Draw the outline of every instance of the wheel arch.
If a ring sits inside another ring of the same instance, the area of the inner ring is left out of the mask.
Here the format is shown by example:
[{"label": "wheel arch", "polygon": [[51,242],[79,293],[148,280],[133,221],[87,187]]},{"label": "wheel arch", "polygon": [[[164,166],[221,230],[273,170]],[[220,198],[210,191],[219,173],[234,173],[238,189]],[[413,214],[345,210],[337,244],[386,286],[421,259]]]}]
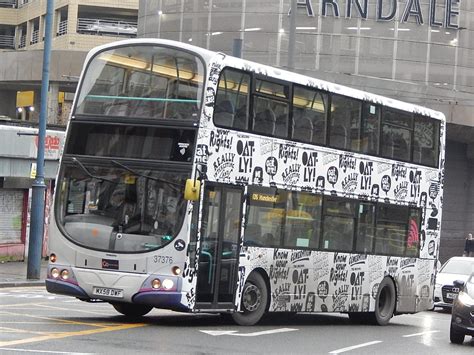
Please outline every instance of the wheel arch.
[{"label": "wheel arch", "polygon": [[251,275],[250,274],[255,272],[256,273],[260,274],[260,277],[261,275],[263,279],[267,288],[267,305],[265,311],[268,312],[270,308],[271,294],[271,287],[269,277],[266,271],[261,267],[257,267],[251,271],[247,277]]},{"label": "wheel arch", "polygon": [[398,302],[399,296],[398,291],[399,293],[399,286],[397,281],[394,277],[390,275],[387,275],[381,280],[385,279],[389,279],[393,283],[395,291],[395,306],[393,314],[395,315],[398,314],[397,311]]}]

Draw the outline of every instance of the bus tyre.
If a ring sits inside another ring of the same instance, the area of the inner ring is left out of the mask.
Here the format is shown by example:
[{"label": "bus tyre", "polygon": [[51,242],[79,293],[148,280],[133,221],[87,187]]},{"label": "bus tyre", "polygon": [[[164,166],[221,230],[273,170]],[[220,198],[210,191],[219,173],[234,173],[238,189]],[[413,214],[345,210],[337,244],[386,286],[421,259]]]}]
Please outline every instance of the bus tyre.
[{"label": "bus tyre", "polygon": [[464,334],[454,329],[452,324],[451,323],[450,332],[450,341],[455,344],[461,344],[464,342],[465,336]]},{"label": "bus tyre", "polygon": [[232,314],[233,321],[240,325],[247,326],[256,324],[262,317],[266,311],[268,299],[268,291],[263,277],[258,272],[252,272],[249,276],[245,283],[242,294],[241,307],[241,312],[236,312]]},{"label": "bus tyre", "polygon": [[145,305],[126,303],[113,303],[112,305],[115,309],[115,310],[124,315],[131,318],[144,316],[145,315],[150,312],[153,308],[153,307]]},{"label": "bus tyre", "polygon": [[387,277],[382,280],[379,286],[375,302],[375,311],[368,314],[371,324],[378,325],[387,325],[391,318],[392,318],[395,311],[396,299],[396,294],[395,287],[392,280]]}]

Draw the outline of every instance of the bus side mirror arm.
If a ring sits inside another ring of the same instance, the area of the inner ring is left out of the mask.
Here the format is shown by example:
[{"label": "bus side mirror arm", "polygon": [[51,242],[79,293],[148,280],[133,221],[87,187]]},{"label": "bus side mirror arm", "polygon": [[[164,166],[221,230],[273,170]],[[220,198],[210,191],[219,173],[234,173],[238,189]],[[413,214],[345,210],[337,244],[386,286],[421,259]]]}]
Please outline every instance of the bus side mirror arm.
[{"label": "bus side mirror arm", "polygon": [[194,179],[187,179],[186,182],[184,195],[184,199],[190,201],[196,201],[199,199],[200,193],[201,181],[197,179],[202,177],[202,173],[199,168],[200,167],[196,167],[197,175]]}]

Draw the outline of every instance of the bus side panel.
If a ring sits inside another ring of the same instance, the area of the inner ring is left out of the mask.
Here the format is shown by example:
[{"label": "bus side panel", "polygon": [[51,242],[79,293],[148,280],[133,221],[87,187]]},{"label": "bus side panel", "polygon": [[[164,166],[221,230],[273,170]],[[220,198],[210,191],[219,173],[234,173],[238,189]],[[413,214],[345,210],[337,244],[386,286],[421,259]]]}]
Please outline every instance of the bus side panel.
[{"label": "bus side panel", "polygon": [[[371,255],[278,249],[248,247],[244,249],[241,255],[240,276],[242,285],[250,273],[258,269],[266,275],[269,287],[269,311],[274,312],[353,312],[374,311],[378,286],[384,277],[390,277],[395,284],[397,295],[396,313],[412,313],[431,308],[434,283],[434,261],[411,258],[379,256]],[[236,299],[236,307],[240,302],[240,298]]]}]

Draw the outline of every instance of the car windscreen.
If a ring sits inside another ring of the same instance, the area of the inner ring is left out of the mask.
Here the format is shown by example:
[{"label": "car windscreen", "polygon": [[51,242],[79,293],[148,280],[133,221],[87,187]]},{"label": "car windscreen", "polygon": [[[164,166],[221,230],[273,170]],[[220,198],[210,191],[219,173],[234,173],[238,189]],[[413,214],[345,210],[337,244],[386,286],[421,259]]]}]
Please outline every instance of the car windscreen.
[{"label": "car windscreen", "polygon": [[472,272],[474,272],[474,258],[469,258],[464,259],[452,259],[447,262],[442,268],[440,271],[441,273],[445,273],[465,275],[471,275]]}]

